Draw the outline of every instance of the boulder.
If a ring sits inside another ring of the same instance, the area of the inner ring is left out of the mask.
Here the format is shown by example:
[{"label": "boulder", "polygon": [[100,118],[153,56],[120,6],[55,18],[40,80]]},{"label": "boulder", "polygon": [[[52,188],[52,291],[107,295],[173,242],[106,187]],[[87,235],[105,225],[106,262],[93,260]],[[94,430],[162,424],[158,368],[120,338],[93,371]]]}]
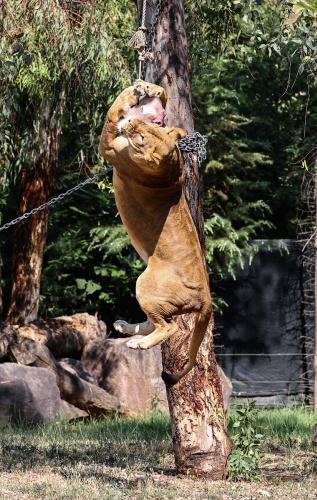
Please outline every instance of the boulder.
[{"label": "boulder", "polygon": [[[156,407],[162,410],[168,410],[165,385],[161,378],[162,368],[162,358],[160,345],[147,350],[134,350],[125,346],[129,338],[107,339],[96,339],[87,344],[83,352],[81,360],[88,371],[102,388],[119,399],[122,404],[134,411],[138,412],[147,410]],[[232,384],[219,366],[218,368],[223,392],[225,410],[228,410],[232,389]]]},{"label": "boulder", "polygon": [[101,388],[82,379],[78,375],[65,370],[55,359],[51,352],[43,343],[34,341],[27,338],[19,338],[18,341],[10,346],[10,350],[17,363],[38,368],[45,368],[51,371],[55,375],[61,398],[69,403],[86,412],[93,418],[102,418],[107,415],[114,415],[118,413],[125,415],[131,415],[131,411],[122,405],[118,399]]},{"label": "boulder", "polygon": [[10,361],[10,347],[12,343],[17,341],[18,336],[17,332],[17,328],[13,328],[12,326],[7,323],[3,323],[1,324],[0,325],[0,363],[3,363],[7,361]]},{"label": "boulder", "polygon": [[95,379],[100,387],[118,398],[122,404],[134,411],[144,411],[156,407],[163,409],[167,409],[167,403],[164,383],[161,378],[162,366],[161,351],[160,346],[156,346],[148,350],[134,350],[127,347],[126,344],[129,338],[121,338],[117,339],[92,340],[85,348],[81,359],[88,371]]},{"label": "boulder", "polygon": [[107,334],[106,324],[95,316],[90,315],[87,313],[79,313],[72,316],[65,316],[43,320],[39,320],[29,323],[18,328],[18,334],[23,337],[42,343],[48,347],[54,356],[61,357],[80,357],[81,353],[88,342],[96,338],[105,338]]},{"label": "boulder", "polygon": [[56,378],[54,374],[45,368],[37,368],[25,366],[21,366],[14,363],[4,363],[0,365],[0,421],[5,422],[9,421],[15,423],[24,422],[30,424],[37,424],[45,422],[50,422],[60,419],[70,420],[87,416],[88,414],[61,400],[59,388],[56,383]]},{"label": "boulder", "polygon": [[65,370],[79,377],[83,380],[92,384],[98,385],[94,378],[89,374],[84,364],[80,360],[68,358],[61,358],[56,360],[61,367]]}]

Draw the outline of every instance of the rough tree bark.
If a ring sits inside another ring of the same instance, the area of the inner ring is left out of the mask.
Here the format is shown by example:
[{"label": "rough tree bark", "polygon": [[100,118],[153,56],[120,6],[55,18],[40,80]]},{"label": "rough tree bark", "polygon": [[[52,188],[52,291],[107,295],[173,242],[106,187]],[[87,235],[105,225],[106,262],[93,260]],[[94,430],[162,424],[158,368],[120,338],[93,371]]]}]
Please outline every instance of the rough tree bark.
[{"label": "rough tree bark", "polygon": [[[192,371],[175,386],[167,389],[167,393],[171,418],[174,451],[177,470],[180,474],[205,477],[215,480],[224,479],[227,473],[227,464],[230,453],[230,442],[226,428],[221,388],[213,346],[212,320],[199,351],[196,365]],[[154,62],[146,69],[145,80],[151,81],[164,87],[168,95],[167,111],[168,125],[182,127],[190,134],[194,131],[193,117],[191,105],[186,32],[185,27],[183,0],[163,0],[156,30],[156,37],[153,49],[155,57]],[[193,315],[186,315],[179,318],[179,333],[164,342],[162,346],[163,366],[166,371],[172,373],[180,371],[186,363],[190,335],[193,329]],[[184,190],[202,246],[202,253],[205,253],[200,175],[198,171],[196,154],[188,154],[185,159]],[[148,29],[155,18],[156,0],[148,0],[146,25]],[[142,1],[138,0],[138,11],[142,13]]]},{"label": "rough tree bark", "polygon": [[[49,209],[47,208],[16,224],[12,263],[12,273],[13,285],[11,299],[11,303],[7,317],[7,321],[12,324],[22,324],[34,321],[38,314],[40,291],[40,286],[44,249],[47,236]],[[37,124],[38,134],[34,154],[34,166],[23,170],[20,186],[20,199],[17,217],[47,202],[51,196],[58,163],[58,156],[61,133],[61,118],[65,104],[65,96],[63,91],[59,94],[58,103],[48,100],[44,100],[40,110],[37,110]]]}]

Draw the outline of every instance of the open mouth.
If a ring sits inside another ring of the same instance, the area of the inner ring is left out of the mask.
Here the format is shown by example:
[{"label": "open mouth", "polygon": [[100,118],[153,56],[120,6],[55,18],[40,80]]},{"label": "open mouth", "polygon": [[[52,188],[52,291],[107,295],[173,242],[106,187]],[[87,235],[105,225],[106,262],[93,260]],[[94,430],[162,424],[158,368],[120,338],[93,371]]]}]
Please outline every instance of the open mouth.
[{"label": "open mouth", "polygon": [[140,99],[138,104],[130,108],[126,114],[124,118],[126,119],[137,118],[147,123],[153,123],[163,127],[166,123],[167,119],[165,110],[162,105],[161,99],[158,97],[144,97]]}]

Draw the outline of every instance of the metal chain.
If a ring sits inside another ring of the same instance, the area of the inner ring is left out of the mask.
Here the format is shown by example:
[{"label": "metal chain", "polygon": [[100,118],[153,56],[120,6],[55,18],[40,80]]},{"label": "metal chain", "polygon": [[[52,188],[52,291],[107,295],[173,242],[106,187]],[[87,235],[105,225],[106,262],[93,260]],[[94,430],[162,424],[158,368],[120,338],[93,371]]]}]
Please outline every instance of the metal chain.
[{"label": "metal chain", "polygon": [[20,222],[21,221],[26,219],[32,215],[40,211],[45,209],[47,207],[52,205],[66,197],[70,195],[74,192],[89,184],[98,178],[105,175],[113,169],[113,166],[108,168],[103,170],[103,171],[96,174],[92,177],[87,179],[81,183],[74,187],[43,204],[38,207],[33,209],[29,212],[25,213],[21,216],[15,219],[10,222],[5,224],[0,228],[0,232]]},{"label": "metal chain", "polygon": [[[114,167],[109,167],[89,178],[72,188],[43,204],[33,209],[29,212],[24,213],[23,215],[0,227],[0,232],[7,229],[23,220],[24,220],[61,200],[94,181],[100,177],[105,175],[111,171]],[[179,148],[182,153],[189,153],[196,152],[198,157],[197,159],[199,167],[206,158],[206,144],[208,140],[206,136],[202,136],[198,131],[177,141]]]},{"label": "metal chain", "polygon": [[198,132],[194,132],[194,133],[187,136],[183,138],[178,140],[178,145],[182,153],[188,153],[197,152],[197,159],[199,167],[200,167],[202,163],[206,158],[207,153],[206,149],[206,145],[208,140],[207,137],[202,135]]}]

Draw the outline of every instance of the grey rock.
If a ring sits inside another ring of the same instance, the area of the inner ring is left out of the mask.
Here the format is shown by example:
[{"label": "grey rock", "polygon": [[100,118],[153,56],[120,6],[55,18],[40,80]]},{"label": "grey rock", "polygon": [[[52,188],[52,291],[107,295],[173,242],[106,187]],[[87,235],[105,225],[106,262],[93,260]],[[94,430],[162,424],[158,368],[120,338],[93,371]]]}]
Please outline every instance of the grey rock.
[{"label": "grey rock", "polygon": [[61,400],[60,393],[56,383],[56,378],[54,374],[45,368],[37,368],[25,366],[21,366],[15,363],[4,363],[0,365],[0,421],[4,422],[9,421],[14,423],[18,423],[22,422],[30,424],[37,424],[45,422],[51,422],[60,419],[70,420],[87,416],[87,413],[74,407],[66,402]]}]

